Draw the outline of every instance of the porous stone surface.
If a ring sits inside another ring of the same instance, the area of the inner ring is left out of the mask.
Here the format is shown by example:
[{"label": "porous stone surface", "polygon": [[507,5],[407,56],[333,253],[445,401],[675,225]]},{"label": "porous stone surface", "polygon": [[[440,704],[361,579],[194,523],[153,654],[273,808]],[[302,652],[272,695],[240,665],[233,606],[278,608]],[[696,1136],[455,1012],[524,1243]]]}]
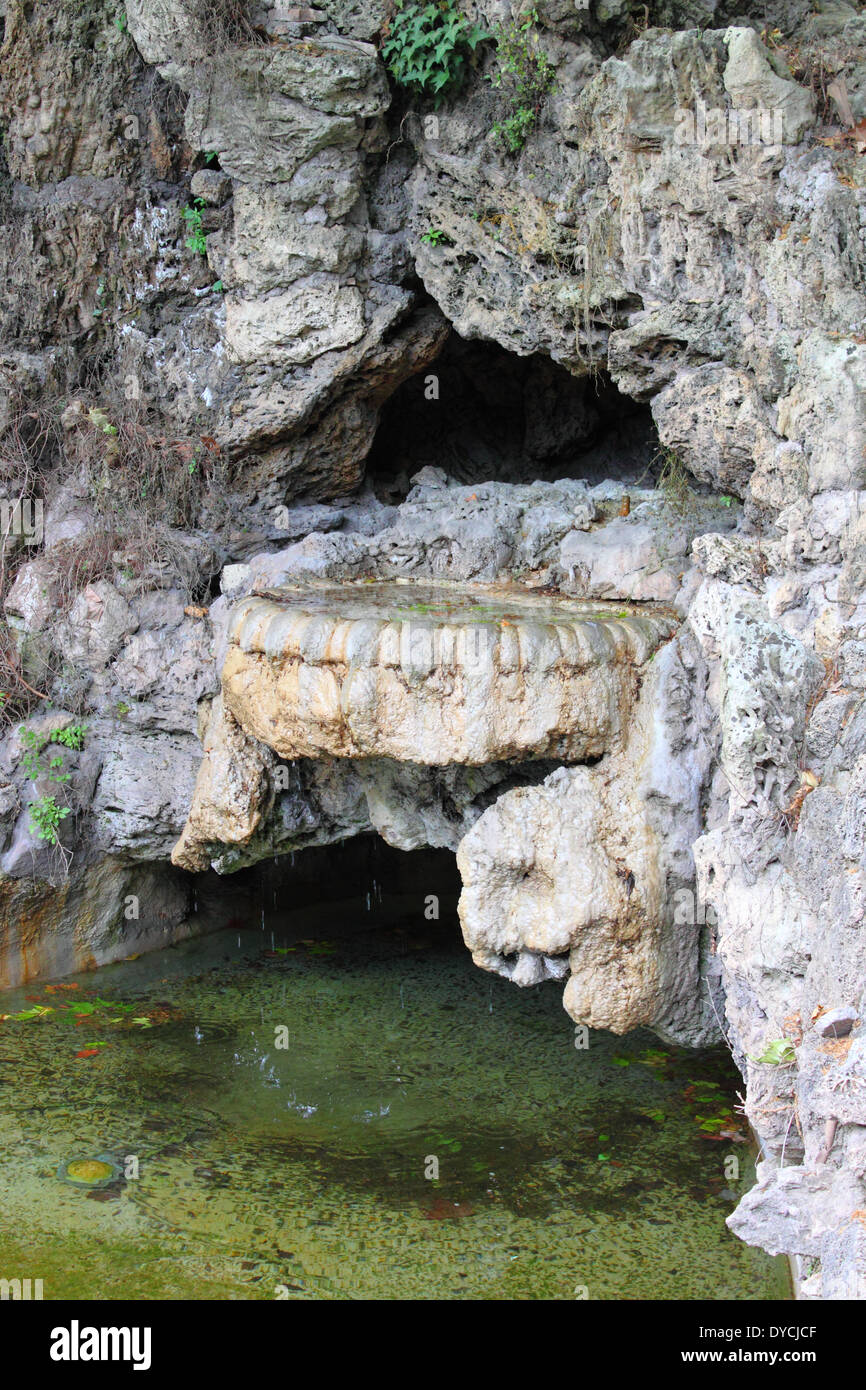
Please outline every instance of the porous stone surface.
[{"label": "porous stone surface", "polygon": [[239,603],[229,622],[229,649],[221,672],[224,702],[242,728],[286,758],[329,756],[358,758],[381,757],[429,765],[476,764],[549,756],[569,762],[595,757],[622,740],[643,665],[676,625],[670,616],[650,611],[606,609],[563,599],[554,601],[503,588],[364,583],[280,591]]},{"label": "porous stone surface", "polygon": [[556,770],[541,785],[501,795],[462,840],[457,856],[464,887],[459,906],[464,937],[477,963],[525,985],[568,974],[563,1003],[575,1022],[620,1033],[648,1024],[666,1039],[699,1046],[717,1036],[711,997],[698,977],[708,969],[699,914],[678,912],[682,896],[694,903],[690,845],[700,825],[700,802],[709,771],[707,671],[693,640],[686,635],[665,647],[644,676],[639,705],[630,718],[628,741],[594,766]]},{"label": "porous stone surface", "polygon": [[[210,874],[378,829],[392,844],[460,846],[464,932],[478,962],[525,984],[555,975],[574,1020],[701,1042],[717,1013],[744,1076],[745,1107],[765,1154],[758,1182],[730,1222],[742,1239],[795,1257],[803,1297],[866,1297],[866,1079],[863,1060],[866,881],[866,410],[866,196],[854,123],[866,117],[866,18],[846,3],[661,0],[647,28],[619,1],[582,9],[539,0],[536,29],[556,79],[521,150],[509,152],[496,130],[509,115],[492,42],[481,46],[462,86],[433,107],[392,88],[378,51],[388,8],[378,0],[338,0],[306,10],[260,0],[231,34],[201,22],[199,0],[128,0],[121,23],[113,0],[5,0],[0,61],[0,408],[4,495],[45,501],[41,539],[5,531],[0,549],[6,731],[0,741],[0,982],[76,968],[198,930],[189,906]],[[373,718],[364,758],[320,740],[286,762],[238,700],[241,670],[258,681],[269,658],[230,639],[232,610],[282,586],[403,579],[545,588],[556,599],[668,605],[681,625],[628,690],[628,709],[585,764],[561,753],[576,726],[557,668],[537,691],[545,736],[455,745],[485,761],[421,765],[399,739],[413,706]],[[20,724],[39,735],[84,722],[84,747],[65,751],[67,816],[53,846],[31,830],[31,803],[57,785],[27,774]],[[506,449],[489,423],[524,391]],[[470,12],[489,28],[512,15],[510,6],[483,0]],[[845,1036],[822,1036],[821,1018],[854,1013]],[[416,390],[402,433],[386,415]],[[488,370],[472,376],[469,349],[489,349]],[[142,897],[139,919],[123,915],[127,895]]]}]

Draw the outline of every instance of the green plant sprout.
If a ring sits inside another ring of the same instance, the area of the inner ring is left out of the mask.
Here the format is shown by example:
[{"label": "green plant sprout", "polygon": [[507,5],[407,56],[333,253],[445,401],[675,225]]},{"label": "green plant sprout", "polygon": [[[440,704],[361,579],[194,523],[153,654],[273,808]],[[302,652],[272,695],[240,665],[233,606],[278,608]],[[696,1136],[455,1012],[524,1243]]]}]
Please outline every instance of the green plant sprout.
[{"label": "green plant sprout", "polygon": [[[53,755],[45,763],[42,755],[49,744],[59,744],[74,751],[80,751],[83,746],[87,725],[75,724],[41,733],[21,725],[19,732],[25,749],[22,760],[28,778],[35,782],[41,775],[60,785],[70,780],[71,774],[64,770],[63,756]],[[59,843],[58,829],[61,822],[71,814],[70,807],[58,805],[55,793],[47,793],[31,802],[29,831],[54,846]]]},{"label": "green plant sprout", "polygon": [[453,241],[445,232],[440,229],[429,228],[421,237],[421,241],[432,246],[449,245],[453,245]]},{"label": "green plant sprout", "polygon": [[58,829],[61,821],[71,814],[70,808],[58,805],[53,795],[45,795],[30,804],[30,832],[42,840],[54,845],[59,843]]},{"label": "green plant sprout", "polygon": [[780,1038],[770,1042],[761,1055],[750,1059],[759,1064],[779,1066],[793,1065],[796,1061],[796,1054],[792,1042],[786,1038]]},{"label": "green plant sprout", "polygon": [[207,250],[207,241],[206,234],[203,229],[203,211],[205,204],[203,199],[196,197],[191,204],[184,209],[182,215],[190,234],[186,239],[185,245],[196,254],[205,255]]},{"label": "green plant sprout", "polygon": [[488,79],[493,87],[504,90],[508,95],[510,110],[505,119],[493,126],[493,137],[504,144],[510,153],[520,153],[536,124],[544,101],[555,85],[555,72],[547,56],[538,46],[537,35],[538,13],[534,8],[521,20],[516,19],[506,26],[499,26],[495,33],[498,70]]}]

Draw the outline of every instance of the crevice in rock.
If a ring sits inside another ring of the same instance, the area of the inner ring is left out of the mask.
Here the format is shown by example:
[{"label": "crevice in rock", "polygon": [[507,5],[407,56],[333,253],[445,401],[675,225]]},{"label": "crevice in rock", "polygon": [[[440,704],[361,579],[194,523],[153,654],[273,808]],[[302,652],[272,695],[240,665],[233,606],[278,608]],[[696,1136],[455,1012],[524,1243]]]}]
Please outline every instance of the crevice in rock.
[{"label": "crevice in rock", "polygon": [[649,407],[622,394],[606,373],[579,379],[541,353],[523,358],[485,340],[468,341],[452,330],[436,360],[406,380],[385,403],[367,463],[367,476],[380,499],[393,502],[407,495],[410,478],[424,466],[439,466],[453,480],[469,484],[491,481],[521,482],[579,477],[593,484],[606,480],[636,483],[652,477],[659,440]]}]

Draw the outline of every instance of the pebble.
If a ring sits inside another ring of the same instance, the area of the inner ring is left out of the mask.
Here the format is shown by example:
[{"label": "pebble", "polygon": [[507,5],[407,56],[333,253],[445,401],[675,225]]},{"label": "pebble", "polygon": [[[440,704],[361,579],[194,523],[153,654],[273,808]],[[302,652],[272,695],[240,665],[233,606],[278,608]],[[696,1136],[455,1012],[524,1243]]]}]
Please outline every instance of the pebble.
[{"label": "pebble", "polygon": [[815,1022],[815,1027],[819,1035],[824,1038],[839,1038],[847,1036],[850,1032],[857,1016],[855,1010],[849,1007],[841,1007],[826,1012]]}]

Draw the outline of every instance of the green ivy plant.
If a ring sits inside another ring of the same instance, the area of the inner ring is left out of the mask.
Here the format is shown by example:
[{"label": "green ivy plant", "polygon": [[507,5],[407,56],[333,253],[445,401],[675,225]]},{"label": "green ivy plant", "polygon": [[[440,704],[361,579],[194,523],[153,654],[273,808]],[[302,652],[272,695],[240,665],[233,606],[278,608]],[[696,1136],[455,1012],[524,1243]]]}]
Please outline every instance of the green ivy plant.
[{"label": "green ivy plant", "polygon": [[205,255],[207,250],[207,241],[206,234],[203,229],[203,211],[205,204],[203,199],[197,197],[183,211],[182,215],[190,234],[185,241],[186,246],[196,254]]},{"label": "green ivy plant", "polygon": [[437,0],[422,4],[414,0],[398,0],[398,5],[382,47],[382,56],[396,82],[411,91],[434,98],[437,107],[448,93],[457,91],[463,82],[469,62],[482,42],[492,36],[477,24],[471,24],[449,0]]},{"label": "green ivy plant", "polygon": [[499,26],[495,32],[497,69],[488,79],[494,87],[503,91],[509,103],[509,114],[493,127],[492,135],[512,153],[520,153],[536,124],[545,99],[555,85],[555,72],[547,56],[539,47],[537,34],[538,14],[534,8],[521,19],[514,19],[507,25]]},{"label": "green ivy plant", "polygon": [[29,780],[35,780],[41,775],[47,774],[50,780],[57,782],[69,781],[70,774],[62,771],[63,765],[62,757],[52,757],[46,766],[42,761],[42,753],[49,744],[58,744],[79,752],[83,745],[87,725],[71,725],[43,732],[39,732],[22,725],[19,731],[25,751],[22,760]]}]

